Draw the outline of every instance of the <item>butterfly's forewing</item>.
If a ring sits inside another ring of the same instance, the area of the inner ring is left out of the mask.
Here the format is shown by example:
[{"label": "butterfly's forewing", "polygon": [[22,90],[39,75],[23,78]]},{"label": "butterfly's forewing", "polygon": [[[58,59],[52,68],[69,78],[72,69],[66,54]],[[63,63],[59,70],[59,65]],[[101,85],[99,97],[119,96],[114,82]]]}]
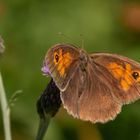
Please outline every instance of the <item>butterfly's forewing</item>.
[{"label": "butterfly's forewing", "polygon": [[77,64],[76,61],[78,60],[79,54],[78,48],[75,47],[71,45],[63,44],[58,44],[49,49],[49,50],[46,55],[45,60],[45,62],[49,69],[51,76],[60,90],[63,91],[66,89],[68,84],[70,80],[73,76],[73,72],[74,74],[77,68]]},{"label": "butterfly's forewing", "polygon": [[113,93],[115,97],[117,97],[123,104],[127,104],[136,100],[140,98],[140,64],[137,62],[126,57],[120,55],[104,53],[93,53],[95,54],[91,54],[91,56],[94,63],[95,61],[98,65],[103,67],[113,76],[112,81],[117,84],[112,84],[112,89],[117,87],[118,89],[119,87],[119,91]]},{"label": "butterfly's forewing", "polygon": [[119,92],[119,90],[117,86],[112,87],[112,85],[114,81],[110,80],[113,78],[109,71],[108,71],[103,67],[96,64],[91,61],[89,61],[87,66],[85,70],[82,70],[80,66],[78,67],[77,71],[75,71],[74,75],[69,84],[69,85],[65,91],[61,93],[61,98],[65,108],[67,109],[67,111],[75,117],[79,118],[83,120],[88,120],[95,123],[96,122],[101,122],[103,123],[108,121],[114,119],[121,109],[121,102],[115,97],[114,97],[113,93],[118,92]]}]

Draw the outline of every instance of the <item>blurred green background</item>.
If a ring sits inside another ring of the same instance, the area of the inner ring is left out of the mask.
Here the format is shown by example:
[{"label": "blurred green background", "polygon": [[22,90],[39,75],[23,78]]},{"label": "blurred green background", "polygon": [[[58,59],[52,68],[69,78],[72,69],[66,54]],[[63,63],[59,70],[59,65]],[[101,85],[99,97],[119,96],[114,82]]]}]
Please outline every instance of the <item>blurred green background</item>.
[{"label": "blurred green background", "polygon": [[[90,52],[106,52],[122,54],[140,62],[140,0],[107,0],[109,1],[101,0],[59,0],[61,1],[53,0],[0,0],[0,33],[5,41],[6,50],[0,61],[1,69],[8,99],[9,99],[14,92],[18,90],[23,90],[11,112],[12,134],[14,140],[34,140],[37,131],[39,118],[36,111],[36,101],[48,83],[48,78],[44,77],[41,72],[41,68],[44,56],[49,47],[57,43],[68,43],[81,45],[82,40],[84,40],[84,48]],[[45,138],[47,140],[133,140],[140,140],[140,100],[130,105],[123,107],[122,111],[115,120],[104,124],[93,124],[75,119],[68,115],[66,111],[62,108],[52,121]],[[0,140],[4,140],[3,127],[1,113],[0,116]],[[57,34],[59,32],[63,33],[69,38],[66,38]]]}]

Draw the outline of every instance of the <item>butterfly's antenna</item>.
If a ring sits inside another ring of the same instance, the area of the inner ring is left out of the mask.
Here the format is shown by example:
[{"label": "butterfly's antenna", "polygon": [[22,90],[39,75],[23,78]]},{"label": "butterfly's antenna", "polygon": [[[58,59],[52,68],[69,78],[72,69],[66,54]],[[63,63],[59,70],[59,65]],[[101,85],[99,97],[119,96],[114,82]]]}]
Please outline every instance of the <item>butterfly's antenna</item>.
[{"label": "butterfly's antenna", "polygon": [[[61,32],[58,32],[57,35],[61,36],[68,40],[69,42],[73,42],[73,39],[70,37]],[[77,43],[72,43],[73,45],[78,46],[80,45],[75,44]]]},{"label": "butterfly's antenna", "polygon": [[71,40],[73,39],[63,33],[61,32],[56,33],[60,36],[61,36],[69,40],[69,41],[73,41]]},{"label": "butterfly's antenna", "polygon": [[81,42],[81,48],[84,49],[84,45],[85,43],[83,35],[84,34],[80,34]]},{"label": "butterfly's antenna", "polygon": [[54,80],[51,80],[44,91],[40,98],[38,99],[37,104],[37,111],[39,115],[40,119],[39,126],[36,138],[36,140],[42,140],[49,125],[51,118],[55,116],[59,109],[61,104],[60,94],[60,90],[57,87],[53,81]]}]

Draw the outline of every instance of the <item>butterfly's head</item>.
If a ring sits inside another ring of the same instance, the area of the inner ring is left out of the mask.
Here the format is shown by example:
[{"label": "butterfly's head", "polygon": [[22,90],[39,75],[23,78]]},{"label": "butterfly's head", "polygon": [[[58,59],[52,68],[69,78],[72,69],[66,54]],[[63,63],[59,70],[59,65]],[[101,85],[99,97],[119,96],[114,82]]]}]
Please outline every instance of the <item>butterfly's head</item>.
[{"label": "butterfly's head", "polygon": [[80,49],[80,52],[79,59],[81,62],[80,61],[81,66],[85,69],[85,67],[86,67],[89,60],[89,57],[86,51],[82,49]]}]

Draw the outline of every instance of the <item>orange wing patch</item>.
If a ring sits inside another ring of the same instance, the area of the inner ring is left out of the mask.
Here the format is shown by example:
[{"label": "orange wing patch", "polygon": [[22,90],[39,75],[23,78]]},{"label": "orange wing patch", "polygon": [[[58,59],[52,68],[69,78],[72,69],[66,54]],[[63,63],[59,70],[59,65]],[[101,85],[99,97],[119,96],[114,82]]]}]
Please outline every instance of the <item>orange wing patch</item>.
[{"label": "orange wing patch", "polygon": [[[139,70],[132,70],[132,68],[130,64],[126,64],[125,67],[125,68],[121,65],[118,64],[114,62],[112,63],[111,63],[108,65],[107,66],[109,70],[110,70],[112,74],[116,79],[120,81],[120,85],[122,89],[123,87],[123,90],[127,91],[130,87],[130,86],[134,84],[134,82],[136,82],[140,81],[140,76],[139,78],[140,72]],[[135,75],[133,75],[134,73],[138,74],[136,75],[138,77],[135,77]]]},{"label": "orange wing patch", "polygon": [[[64,54],[62,53],[62,49],[60,49],[59,52],[60,53],[54,52],[54,62],[56,66],[57,64],[57,69],[61,77],[63,77],[65,73],[66,68],[68,68],[72,62],[72,57],[70,53],[68,52]],[[58,55],[58,59],[56,61],[56,55]]]},{"label": "orange wing patch", "polygon": [[121,65],[119,65],[116,63],[111,63],[107,66],[112,73],[112,74],[115,78],[119,80],[122,76],[124,71]]}]

